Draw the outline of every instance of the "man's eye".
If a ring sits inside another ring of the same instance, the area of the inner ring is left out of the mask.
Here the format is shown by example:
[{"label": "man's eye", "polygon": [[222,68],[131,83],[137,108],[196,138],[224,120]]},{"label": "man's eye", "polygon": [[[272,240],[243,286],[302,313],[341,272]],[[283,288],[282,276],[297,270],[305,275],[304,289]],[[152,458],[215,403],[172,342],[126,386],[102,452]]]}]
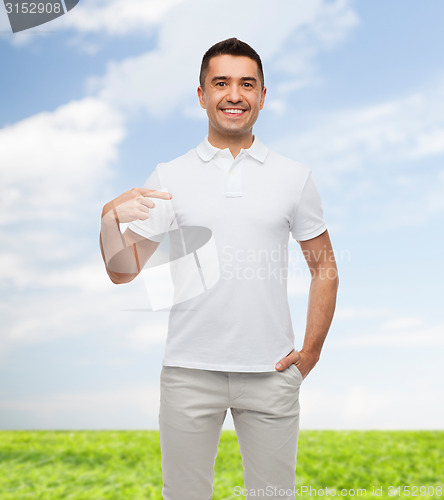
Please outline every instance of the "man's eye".
[{"label": "man's eye", "polygon": [[225,85],[225,82],[218,82],[217,81],[216,86],[218,85],[222,86]]},{"label": "man's eye", "polygon": [[245,81],[244,85],[251,87],[252,85],[250,83],[246,82]]}]

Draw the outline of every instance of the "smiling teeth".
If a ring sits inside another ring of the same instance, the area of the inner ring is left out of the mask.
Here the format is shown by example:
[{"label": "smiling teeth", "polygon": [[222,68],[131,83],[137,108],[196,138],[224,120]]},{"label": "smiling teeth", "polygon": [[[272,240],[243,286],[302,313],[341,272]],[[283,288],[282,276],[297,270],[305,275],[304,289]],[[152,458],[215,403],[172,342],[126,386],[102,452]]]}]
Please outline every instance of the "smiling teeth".
[{"label": "smiling teeth", "polygon": [[238,114],[242,113],[243,112],[245,111],[242,109],[224,109],[223,111],[227,113]]}]

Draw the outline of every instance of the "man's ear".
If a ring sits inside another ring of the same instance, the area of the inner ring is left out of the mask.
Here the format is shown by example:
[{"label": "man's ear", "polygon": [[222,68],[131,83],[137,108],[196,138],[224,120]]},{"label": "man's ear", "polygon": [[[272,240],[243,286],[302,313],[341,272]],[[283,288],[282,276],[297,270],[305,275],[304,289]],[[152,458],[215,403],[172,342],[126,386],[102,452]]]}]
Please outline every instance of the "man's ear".
[{"label": "man's ear", "polygon": [[260,110],[262,110],[264,103],[266,92],[267,91],[266,87],[264,87],[261,94],[260,105]]},{"label": "man's ear", "polygon": [[203,109],[206,109],[206,104],[205,99],[204,92],[201,86],[200,85],[197,89],[197,92],[200,104]]}]

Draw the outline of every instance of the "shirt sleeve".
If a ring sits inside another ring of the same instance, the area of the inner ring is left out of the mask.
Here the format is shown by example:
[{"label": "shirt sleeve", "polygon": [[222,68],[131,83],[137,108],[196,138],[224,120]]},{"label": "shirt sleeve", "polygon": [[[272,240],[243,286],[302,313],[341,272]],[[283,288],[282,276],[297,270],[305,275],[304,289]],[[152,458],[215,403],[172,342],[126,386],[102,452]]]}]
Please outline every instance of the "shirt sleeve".
[{"label": "shirt sleeve", "polygon": [[302,191],[299,203],[296,207],[293,213],[292,222],[290,229],[293,238],[298,241],[303,241],[311,239],[323,233],[327,228],[324,220],[320,194],[310,172]]},{"label": "shirt sleeve", "polygon": [[[157,198],[149,198],[154,202],[156,206],[150,210],[148,219],[144,220],[136,220],[128,224],[128,228],[132,230],[132,231],[153,241],[160,242],[162,241],[166,233],[169,231],[175,220],[175,217],[172,205],[172,200],[165,200]],[[156,169],[154,170],[143,186],[148,189],[153,189],[161,191],[168,192],[167,188],[161,185],[160,179]]]}]

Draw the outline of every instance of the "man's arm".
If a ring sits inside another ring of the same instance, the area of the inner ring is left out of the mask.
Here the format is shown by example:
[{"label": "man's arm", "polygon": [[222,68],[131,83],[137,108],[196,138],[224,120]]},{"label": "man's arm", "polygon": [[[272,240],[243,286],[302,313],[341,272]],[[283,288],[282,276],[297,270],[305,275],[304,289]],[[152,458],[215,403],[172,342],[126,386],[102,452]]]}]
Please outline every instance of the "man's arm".
[{"label": "man's arm", "polygon": [[137,234],[128,228],[122,236],[118,222],[131,222],[135,220],[145,220],[149,218],[149,211],[156,206],[148,197],[170,200],[173,196],[169,193],[141,188],[135,188],[124,193],[104,206],[102,213],[100,237],[100,248],[107,272],[112,282],[116,284],[128,283],[136,277],[157,248],[159,243],[148,239]]},{"label": "man's arm", "polygon": [[306,328],[303,346],[300,351],[293,351],[279,362],[275,367],[279,370],[285,369],[292,363],[296,364],[304,379],[314,367],[320,358],[321,350],[333,318],[339,281],[337,268],[328,232],[327,229],[324,233],[312,239],[299,242],[311,274],[311,281],[309,295]]},{"label": "man's arm", "polygon": [[[138,275],[145,265],[149,258],[153,255],[159,244],[159,243],[143,237],[132,231],[128,228],[123,235],[116,232],[121,230],[112,228],[113,220],[108,227],[102,220],[102,226],[100,236],[100,246],[103,259],[105,263],[107,273],[113,283],[118,284],[128,283],[134,279]],[[108,241],[109,243],[107,250],[108,255],[113,255],[110,259],[106,260],[103,241]],[[113,226],[118,226],[115,222]]]}]

